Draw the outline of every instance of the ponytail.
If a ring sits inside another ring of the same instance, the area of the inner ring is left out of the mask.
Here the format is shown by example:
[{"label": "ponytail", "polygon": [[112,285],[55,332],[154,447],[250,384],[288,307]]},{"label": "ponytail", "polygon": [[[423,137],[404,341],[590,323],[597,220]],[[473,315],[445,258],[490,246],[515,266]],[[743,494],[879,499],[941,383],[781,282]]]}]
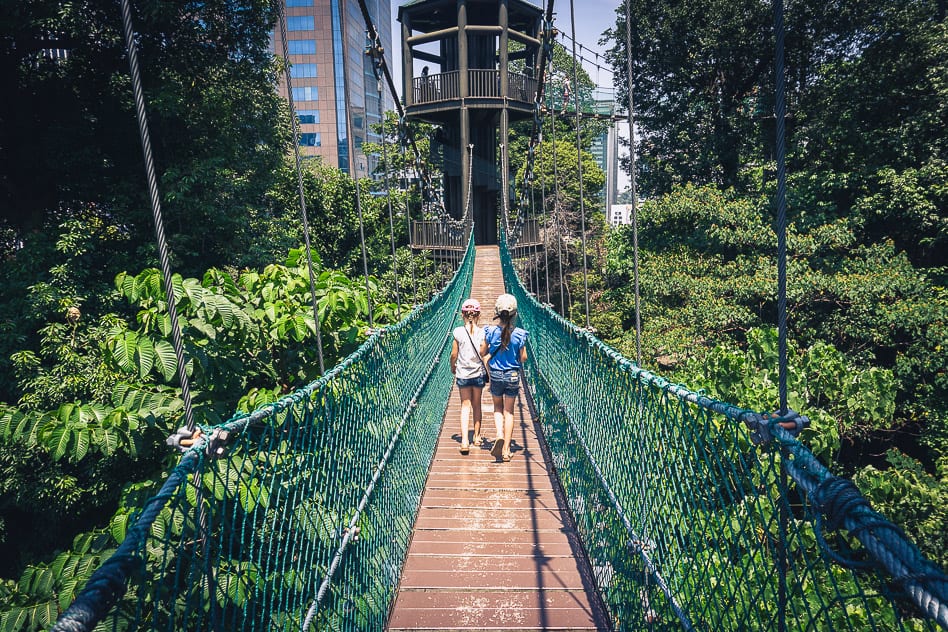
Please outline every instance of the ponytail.
[{"label": "ponytail", "polygon": [[514,323],[517,314],[516,310],[510,312],[505,310],[496,316],[501,322],[502,326],[500,350],[504,350],[508,347],[514,327]]}]

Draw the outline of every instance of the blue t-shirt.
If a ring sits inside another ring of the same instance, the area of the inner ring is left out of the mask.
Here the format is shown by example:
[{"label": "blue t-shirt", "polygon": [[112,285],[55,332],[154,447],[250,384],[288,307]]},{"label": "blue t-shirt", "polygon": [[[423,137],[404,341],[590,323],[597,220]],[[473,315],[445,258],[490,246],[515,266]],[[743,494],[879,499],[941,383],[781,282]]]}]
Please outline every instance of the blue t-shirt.
[{"label": "blue t-shirt", "polygon": [[488,352],[491,356],[489,363],[490,368],[497,371],[520,369],[520,354],[527,341],[528,332],[516,326],[511,334],[510,341],[506,349],[500,350],[502,335],[502,327],[495,325],[487,325],[485,329],[485,337],[488,347]]}]

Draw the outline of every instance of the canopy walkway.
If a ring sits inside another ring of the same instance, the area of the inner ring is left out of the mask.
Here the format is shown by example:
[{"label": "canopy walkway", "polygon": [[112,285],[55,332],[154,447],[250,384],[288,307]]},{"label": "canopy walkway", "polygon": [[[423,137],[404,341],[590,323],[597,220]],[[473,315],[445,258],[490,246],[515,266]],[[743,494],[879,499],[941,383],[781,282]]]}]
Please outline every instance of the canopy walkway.
[{"label": "canopy walkway", "polygon": [[[511,591],[515,574],[506,569],[506,584],[474,583],[489,571],[437,572],[458,589],[502,588],[518,613],[542,628],[571,595],[593,622],[596,598],[583,602],[577,570],[561,570],[556,555],[575,548],[573,539],[547,540],[558,520],[570,521],[554,508],[543,468],[555,473],[611,628],[625,630],[652,629],[928,629],[948,625],[948,580],[890,523],[873,511],[848,481],[833,477],[774,420],[709,399],[647,372],[530,298],[517,279],[505,245],[500,248],[507,288],[519,298],[522,323],[532,333],[526,376],[552,462],[542,466],[524,407],[518,451],[508,474],[476,474],[492,465],[472,455],[467,463],[478,485],[516,488],[529,478],[539,487],[519,499],[528,518],[507,517],[505,551],[526,538],[528,574],[543,582],[535,593]],[[445,610],[478,605],[427,582],[428,571],[463,562],[477,566],[478,539],[465,561],[449,542],[431,542],[443,522],[472,527],[481,519],[486,543],[494,500],[483,492],[481,511],[463,518],[438,504],[464,505],[466,474],[451,475],[453,419],[440,431],[453,383],[445,362],[456,313],[471,284],[475,249],[471,246],[448,287],[397,325],[374,334],[358,351],[318,381],[272,405],[228,421],[184,455],[160,492],[146,504],[118,551],[104,563],[54,629],[262,630],[267,629],[374,630],[386,627],[394,603],[391,627],[434,626],[433,599]],[[537,573],[537,543],[551,566]],[[553,592],[553,580],[578,590]]]},{"label": "canopy walkway", "polygon": [[[391,630],[531,630],[582,630],[609,629],[595,593],[595,584],[568,514],[558,500],[550,467],[542,452],[535,422],[525,391],[521,391],[516,410],[512,462],[496,463],[486,444],[465,456],[459,453],[460,401],[456,394],[449,402],[403,571],[399,591],[387,629]],[[471,295],[487,306],[504,290],[497,246],[478,246]],[[487,389],[482,392],[485,436],[492,436],[492,400]]]}]

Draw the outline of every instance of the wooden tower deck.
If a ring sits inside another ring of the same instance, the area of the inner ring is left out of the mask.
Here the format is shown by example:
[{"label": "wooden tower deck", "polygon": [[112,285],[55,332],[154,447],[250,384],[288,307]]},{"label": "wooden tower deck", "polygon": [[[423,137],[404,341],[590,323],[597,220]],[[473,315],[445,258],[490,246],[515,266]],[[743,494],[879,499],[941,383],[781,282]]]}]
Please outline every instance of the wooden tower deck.
[{"label": "wooden tower deck", "polygon": [[[496,462],[488,447],[472,447],[469,456],[460,455],[460,401],[455,388],[446,413],[389,624],[388,630],[609,630],[596,594],[592,577],[571,524],[556,495],[550,471],[539,445],[532,413],[522,392],[516,408],[511,462]],[[482,304],[481,324],[490,324],[495,296],[504,292],[497,246],[478,246],[472,293]],[[490,439],[495,434],[490,394],[484,389],[482,435]]]}]

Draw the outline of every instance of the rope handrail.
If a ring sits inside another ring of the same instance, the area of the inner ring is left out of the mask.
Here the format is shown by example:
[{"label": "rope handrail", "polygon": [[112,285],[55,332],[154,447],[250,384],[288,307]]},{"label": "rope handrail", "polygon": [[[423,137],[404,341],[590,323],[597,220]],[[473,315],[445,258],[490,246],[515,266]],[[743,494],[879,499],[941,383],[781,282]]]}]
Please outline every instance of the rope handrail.
[{"label": "rope handrail", "polygon": [[[673,621],[687,629],[776,629],[785,615],[788,629],[948,629],[948,575],[924,557],[904,533],[872,509],[852,483],[834,476],[782,425],[788,418],[741,408],[694,391],[640,367],[612,347],[537,301],[519,280],[505,239],[502,235],[501,258],[507,290],[517,297],[522,326],[531,332],[526,374],[554,462],[605,601],[620,629],[644,629],[655,623]],[[845,555],[832,550],[823,532],[846,528],[848,537],[832,536]],[[781,483],[781,465],[789,473],[793,487]],[[780,515],[789,515],[783,542]],[[782,546],[786,551],[786,568],[779,564]]]},{"label": "rope handrail", "polygon": [[[302,629],[313,602],[320,602],[310,616],[317,629],[381,629],[384,625],[429,464],[453,380],[444,367],[457,311],[469,288],[473,272],[474,246],[470,238],[467,251],[453,279],[444,289],[397,324],[374,332],[356,351],[312,383],[250,413],[240,414],[205,432],[205,438],[184,454],[157,494],[146,502],[119,549],[96,570],[53,631],[91,630],[100,624],[119,629]],[[207,513],[206,538],[201,537],[196,512]],[[208,590],[207,569],[214,569],[214,590]],[[196,488],[203,489],[201,504],[196,505]]]}]

